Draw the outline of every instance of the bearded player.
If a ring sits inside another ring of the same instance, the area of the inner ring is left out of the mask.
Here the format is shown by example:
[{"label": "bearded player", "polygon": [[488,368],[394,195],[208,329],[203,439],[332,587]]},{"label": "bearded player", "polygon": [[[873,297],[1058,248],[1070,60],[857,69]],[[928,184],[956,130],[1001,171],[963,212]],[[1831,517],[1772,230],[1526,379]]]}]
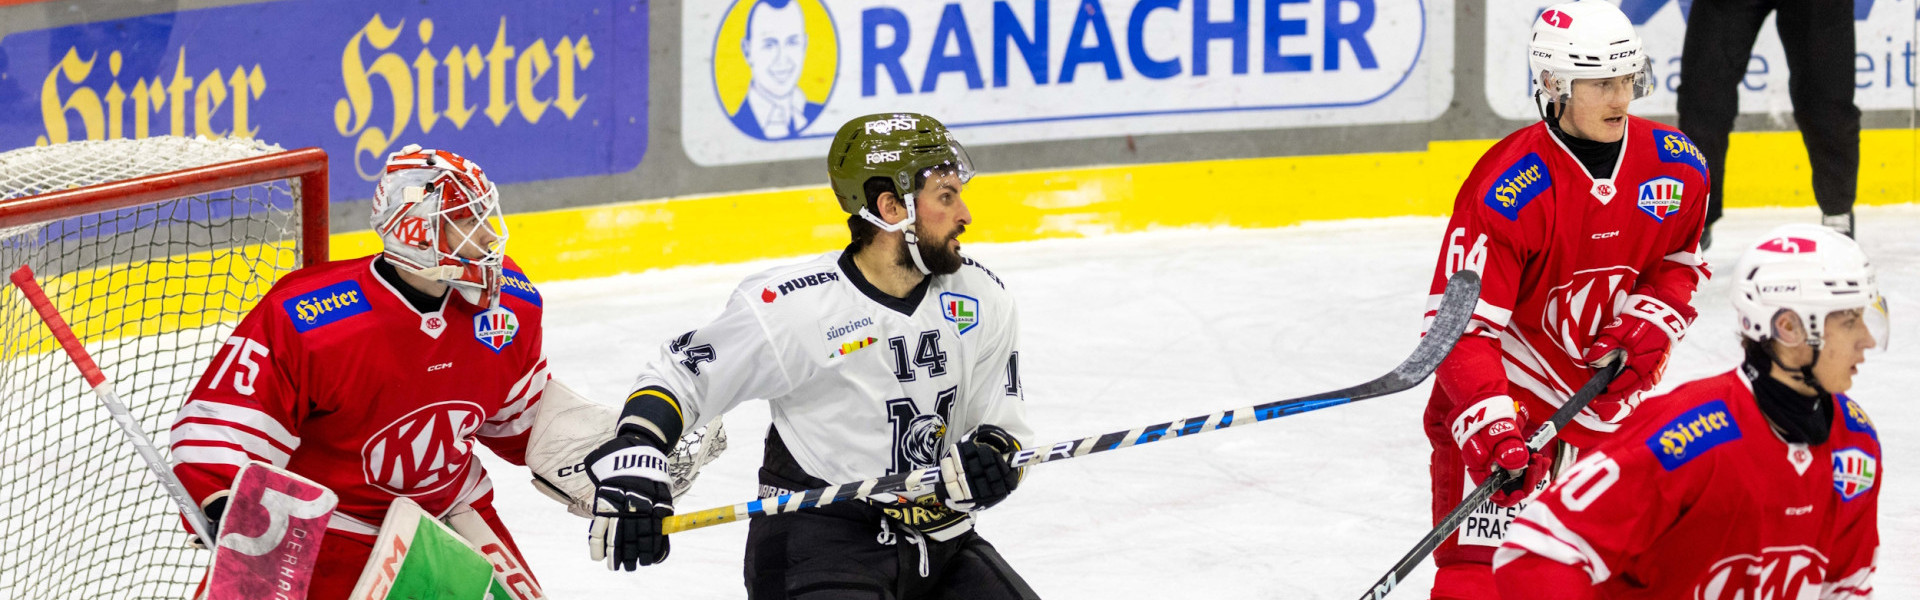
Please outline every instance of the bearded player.
[{"label": "bearded player", "polygon": [[[1674,128],[1627,114],[1629,103],[1652,90],[1651,64],[1628,18],[1609,2],[1591,0],[1554,5],[1533,22],[1529,64],[1543,120],[1508,135],[1479,160],[1459,192],[1432,283],[1429,319],[1448,278],[1459,270],[1478,270],[1483,280],[1480,302],[1468,330],[1442,365],[1423,421],[1431,446],[1433,513],[1436,524],[1496,468],[1514,472],[1516,485],[1499,491],[1437,549],[1433,599],[1497,598],[1489,563],[1519,505],[1546,481],[1557,452],[1589,447],[1615,430],[1659,377],[1669,351],[1696,315],[1690,304],[1696,285],[1709,274],[1697,251],[1708,187],[1706,167],[1686,137]],[[1561,443],[1530,454],[1523,438],[1554,412],[1617,350],[1626,364],[1616,380],[1561,432]]]},{"label": "bearded player", "polygon": [[1001,454],[1018,450],[1029,438],[1017,367],[1017,313],[1012,297],[993,273],[959,253],[958,237],[973,220],[961,193],[974,172],[965,151],[940,122],[923,115],[903,113],[860,116],[839,128],[827,158],[832,185],[848,218],[852,240],[845,250],[752,276],[737,288],[717,320],[668,342],[642,371],[622,413],[618,435],[586,458],[597,492],[590,555],[616,569],[664,561],[670,548],[661,523],[672,514],[664,456],[671,440],[749,399],[765,399],[773,416],[759,479],[763,498],[937,466],[944,477],[934,495],[836,503],[751,521],[743,567],[749,599],[938,597],[984,599],[1037,597],[973,526],[974,514],[1007,498],[1020,479]]},{"label": "bearded player", "polygon": [[1887,344],[1887,312],[1868,259],[1851,239],[1823,226],[1800,224],[1780,227],[1745,252],[1736,267],[1733,300],[1741,329],[1745,360],[1733,371],[1685,384],[1648,403],[1630,425],[1583,457],[1519,516],[1494,561],[1502,597],[1512,600],[1655,598],[1715,600],[1775,598],[1861,599],[1870,597],[1879,543],[1877,525],[1881,450],[1875,427],[1859,404],[1845,395],[1867,350]]},{"label": "bearded player", "polygon": [[[406,496],[477,544],[498,542],[522,566],[526,564],[495,511],[491,481],[471,449],[476,439],[510,462],[521,465],[533,416],[550,376],[542,349],[541,296],[503,253],[507,235],[495,188],[478,166],[450,152],[409,146],[389,157],[373,198],[371,222],[385,249],[380,254],[308,267],[284,277],[242,321],[188,397],[170,433],[175,473],[217,527],[238,469],[250,460],[272,463],[330,488],[340,499],[322,543],[308,597],[315,600],[346,599],[362,572],[390,503]],[[513,590],[527,598],[540,596],[530,575]],[[461,527],[477,515],[485,528]]]}]

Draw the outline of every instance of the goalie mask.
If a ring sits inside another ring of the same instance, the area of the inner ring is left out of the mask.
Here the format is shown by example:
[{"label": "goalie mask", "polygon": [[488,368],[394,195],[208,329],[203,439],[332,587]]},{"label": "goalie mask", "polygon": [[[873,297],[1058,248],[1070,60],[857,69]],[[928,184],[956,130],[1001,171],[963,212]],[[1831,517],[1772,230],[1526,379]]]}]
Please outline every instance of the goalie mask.
[{"label": "goalie mask", "polygon": [[[943,170],[951,171],[964,185],[976,173],[965,149],[937,119],[916,113],[886,113],[858,117],[844,124],[835,135],[829,152],[828,167],[832,187],[844,211],[862,218],[885,231],[902,232],[912,261],[922,274],[932,275],[921,255],[914,227],[917,220],[915,197],[930,175]],[[865,189],[866,181],[878,177],[890,180],[908,213],[900,223],[888,224],[877,213]]]},{"label": "goalie mask", "polygon": [[372,202],[371,226],[382,240],[384,257],[395,267],[448,285],[471,304],[489,308],[498,304],[508,230],[498,204],[498,191],[476,164],[448,151],[422,149],[417,145],[409,145],[389,156]]},{"label": "goalie mask", "polygon": [[1632,98],[1637,100],[1650,94],[1653,88],[1652,62],[1645,52],[1641,40],[1628,17],[1617,6],[1603,0],[1582,0],[1554,5],[1546,9],[1533,21],[1529,46],[1529,64],[1536,102],[1541,103],[1543,114],[1552,102],[1565,106],[1571,100],[1574,80],[1611,78],[1634,74]]}]

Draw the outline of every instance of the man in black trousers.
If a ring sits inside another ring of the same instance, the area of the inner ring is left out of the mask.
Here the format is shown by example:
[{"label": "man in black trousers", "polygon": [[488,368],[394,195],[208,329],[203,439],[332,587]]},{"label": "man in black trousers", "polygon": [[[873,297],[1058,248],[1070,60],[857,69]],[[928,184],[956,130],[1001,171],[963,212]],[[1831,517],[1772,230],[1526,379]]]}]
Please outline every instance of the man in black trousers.
[{"label": "man in black trousers", "polygon": [[1854,103],[1855,45],[1854,2],[1839,0],[1693,0],[1681,59],[1682,81],[1678,89],[1678,125],[1706,157],[1711,173],[1711,192],[1702,249],[1711,244],[1711,226],[1721,217],[1728,138],[1738,111],[1737,87],[1746,75],[1751,49],[1767,13],[1778,11],[1776,25],[1788,61],[1790,98],[1812,167],[1814,194],[1824,216],[1822,224],[1853,237],[1853,208],[1859,164],[1860,112]]}]

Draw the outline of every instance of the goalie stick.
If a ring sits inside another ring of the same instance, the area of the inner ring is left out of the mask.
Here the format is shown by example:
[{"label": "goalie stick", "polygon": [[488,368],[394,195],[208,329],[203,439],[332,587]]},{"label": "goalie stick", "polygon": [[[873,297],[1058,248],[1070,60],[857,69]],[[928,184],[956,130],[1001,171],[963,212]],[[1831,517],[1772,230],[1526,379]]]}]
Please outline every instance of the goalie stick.
[{"label": "goalie stick", "polygon": [[[1361,597],[1362,600],[1381,600],[1391,593],[1406,576],[1464,522],[1474,510],[1514,478],[1513,474],[1503,469],[1497,469],[1469,495]],[[1559,430],[1564,427],[1595,397],[1604,391],[1624,365],[1621,350],[1609,355],[1611,362],[1598,371],[1533,434],[1527,442],[1528,450],[1537,452],[1556,437]]]},{"label": "goalie stick", "polygon": [[179,507],[196,534],[203,540],[216,539],[209,534],[211,528],[205,516],[182,485],[173,475],[151,440],[118,397],[111,385],[35,280],[30,268],[24,265],[10,275],[10,279],[27,298],[102,403],[156,478],[158,483]]},{"label": "goalie stick", "polygon": [[[1404,391],[1429,377],[1463,334],[1479,298],[1479,276],[1474,271],[1462,271],[1451,277],[1426,335],[1408,358],[1390,372],[1366,383],[1339,390],[1213,413],[1208,415],[1056,443],[1048,447],[1024,449],[1005,455],[1013,468],[1078,457],[1158,441],[1246,425]],[[842,484],[668,517],[661,532],[669,534],[773,514],[780,514],[884,493],[925,491],[940,482],[940,468],[933,467],[857,482]]]}]

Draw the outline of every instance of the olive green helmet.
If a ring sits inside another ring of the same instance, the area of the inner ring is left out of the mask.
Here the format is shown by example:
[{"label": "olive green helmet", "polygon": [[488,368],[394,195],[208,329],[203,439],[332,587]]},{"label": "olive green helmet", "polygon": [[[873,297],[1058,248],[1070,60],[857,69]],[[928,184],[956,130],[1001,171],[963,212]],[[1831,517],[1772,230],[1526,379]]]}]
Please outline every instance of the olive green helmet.
[{"label": "olive green helmet", "polygon": [[[909,200],[914,193],[916,176],[929,169],[950,165],[964,184],[975,173],[966,151],[941,122],[931,117],[913,113],[883,113],[863,116],[851,120],[841,127],[834,137],[828,158],[828,168],[832,187],[843,209],[850,214],[859,214],[871,205],[873,199],[866,197],[865,184],[872,177],[885,177],[892,181],[902,200]],[[885,223],[875,223],[892,231]],[[907,201],[910,212],[914,203]]]}]

